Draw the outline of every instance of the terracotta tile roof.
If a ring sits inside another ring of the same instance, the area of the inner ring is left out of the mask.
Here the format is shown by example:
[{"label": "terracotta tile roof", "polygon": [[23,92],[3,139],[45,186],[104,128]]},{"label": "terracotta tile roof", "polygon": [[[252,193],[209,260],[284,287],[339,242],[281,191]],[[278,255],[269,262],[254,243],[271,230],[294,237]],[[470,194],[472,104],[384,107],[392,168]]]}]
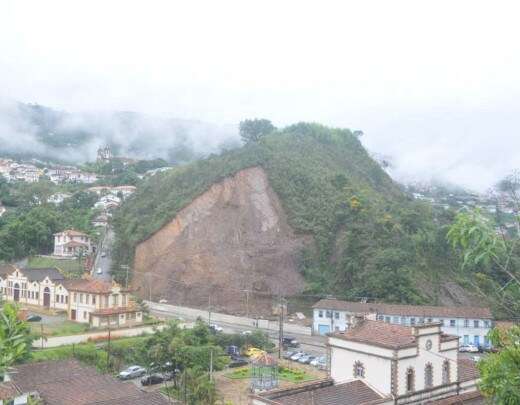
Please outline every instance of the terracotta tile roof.
[{"label": "terracotta tile roof", "polygon": [[139,308],[135,307],[116,307],[114,308],[106,308],[100,309],[92,313],[92,315],[103,316],[125,313],[130,313],[142,311]]},{"label": "terracotta tile roof", "polygon": [[68,236],[88,236],[87,234],[79,231],[74,230],[70,229],[72,230],[65,230],[61,232],[53,234],[55,235],[59,235],[64,234]]},{"label": "terracotta tile roof", "polygon": [[378,313],[388,315],[413,316],[422,317],[442,317],[492,319],[492,315],[489,308],[481,307],[464,307],[460,306],[456,307],[434,306],[403,305],[399,304],[367,303],[353,302],[331,299],[323,299],[314,304],[313,308],[333,310],[342,310],[357,313]]},{"label": "terracotta tile roof", "polygon": [[270,400],[273,404],[280,405],[357,405],[378,403],[384,398],[360,380],[355,380],[350,382],[335,385],[330,381],[315,383],[304,384],[294,387],[276,390],[260,395]]},{"label": "terracotta tile roof", "polygon": [[111,283],[96,279],[76,279],[72,280],[65,280],[63,283],[64,287],[69,291],[76,291],[94,293],[104,294],[108,294],[112,292],[112,285]]},{"label": "terracotta tile roof", "polygon": [[16,386],[11,382],[3,382],[1,383],[0,384],[0,401],[6,400],[9,399],[13,399],[15,396],[20,395],[20,392]]},{"label": "terracotta tile roof", "polygon": [[458,359],[458,380],[461,382],[469,381],[477,379],[480,377],[479,371],[474,361],[470,359]]},{"label": "terracotta tile roof", "polygon": [[17,268],[13,265],[9,264],[0,264],[0,277],[5,277],[15,270]]},{"label": "terracotta tile roof", "polygon": [[47,277],[53,281],[60,281],[66,278],[61,274],[57,268],[25,268],[21,270],[22,274],[27,277],[29,281],[42,281]]},{"label": "terracotta tile roof", "polygon": [[412,347],[416,345],[416,340],[412,333],[412,328],[404,326],[392,324],[380,321],[364,320],[355,327],[351,328],[344,332],[338,332],[331,334],[332,337],[344,340],[366,343],[392,349],[398,349],[408,347]]},{"label": "terracotta tile roof", "polygon": [[16,372],[12,374],[13,381],[22,392],[32,392],[37,391],[46,404],[63,405],[76,404],[80,405],[93,404],[142,404],[159,405],[168,404],[167,400],[159,394],[150,394],[139,390],[132,382],[122,382],[111,376],[98,374],[95,368],[83,365],[75,360],[64,360],[64,361],[33,363],[16,366]]}]

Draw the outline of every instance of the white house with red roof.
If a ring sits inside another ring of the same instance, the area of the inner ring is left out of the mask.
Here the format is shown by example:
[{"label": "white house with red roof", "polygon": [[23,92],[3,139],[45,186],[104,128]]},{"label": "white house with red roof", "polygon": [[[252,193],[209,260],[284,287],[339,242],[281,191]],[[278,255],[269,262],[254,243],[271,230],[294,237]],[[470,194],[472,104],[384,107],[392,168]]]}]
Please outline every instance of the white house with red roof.
[{"label": "white house with red roof", "polygon": [[89,254],[93,252],[93,245],[90,237],[86,234],[82,232],[74,230],[65,230],[65,231],[54,234],[54,256],[74,257],[81,253],[85,254]]}]

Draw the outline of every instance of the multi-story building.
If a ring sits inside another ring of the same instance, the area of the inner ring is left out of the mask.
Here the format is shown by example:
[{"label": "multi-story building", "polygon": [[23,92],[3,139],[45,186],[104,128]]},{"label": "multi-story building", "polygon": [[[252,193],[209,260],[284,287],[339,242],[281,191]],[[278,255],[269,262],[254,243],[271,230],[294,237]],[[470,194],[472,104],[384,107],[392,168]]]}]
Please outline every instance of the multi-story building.
[{"label": "multi-story building", "polygon": [[130,290],[123,288],[117,284],[93,279],[81,279],[79,280],[68,280],[64,283],[70,297],[70,304],[67,310],[69,320],[85,323],[89,323],[94,327],[101,327],[112,326],[114,327],[130,325],[142,322],[142,311],[130,300]]},{"label": "multi-story building", "polygon": [[489,308],[475,307],[416,306],[408,305],[351,302],[332,299],[324,299],[316,303],[313,307],[313,334],[326,334],[331,332],[346,331],[352,323],[355,317],[368,315],[373,319],[381,320],[387,323],[409,326],[420,325],[435,322],[439,322],[444,333],[460,336],[461,344],[472,344],[485,347],[489,346],[488,333],[493,326],[493,318]]},{"label": "multi-story building", "polygon": [[62,232],[54,234],[55,241],[54,244],[54,256],[77,256],[81,252],[84,254],[89,254],[93,252],[93,246],[90,237],[85,233],[74,230],[66,230]]},{"label": "multi-story building", "polygon": [[5,292],[4,298],[9,301],[52,309],[66,310],[68,304],[68,294],[63,285],[65,278],[56,268],[20,269],[10,264],[6,272],[4,292]]},{"label": "multi-story building", "polygon": [[93,279],[67,279],[56,269],[20,269],[12,265],[1,265],[0,270],[0,291],[3,295],[3,299],[25,305],[67,312],[68,319],[77,322],[88,323],[93,327],[109,327],[130,326],[142,322],[142,311],[131,299],[130,290],[123,288],[117,284]]},{"label": "multi-story building", "polygon": [[330,334],[327,343],[330,372],[330,378],[293,387],[280,389],[251,395],[251,403],[256,405],[265,404],[277,405],[290,404],[317,404],[330,405],[341,404],[364,405],[444,404],[483,403],[483,399],[478,389],[479,374],[472,359],[458,359],[458,337],[442,333],[440,322],[411,326],[394,325],[380,321],[368,320],[361,316],[355,317],[350,328],[344,332],[334,332]]}]

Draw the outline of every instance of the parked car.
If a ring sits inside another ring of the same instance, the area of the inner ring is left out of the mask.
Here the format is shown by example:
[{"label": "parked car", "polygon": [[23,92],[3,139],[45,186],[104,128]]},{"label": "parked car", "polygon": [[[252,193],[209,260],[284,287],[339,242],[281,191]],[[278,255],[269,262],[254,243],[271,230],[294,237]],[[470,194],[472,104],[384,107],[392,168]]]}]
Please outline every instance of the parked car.
[{"label": "parked car", "polygon": [[144,386],[159,384],[165,381],[165,377],[160,373],[153,373],[155,374],[148,375],[141,379],[141,384]]},{"label": "parked car", "polygon": [[472,344],[467,344],[459,347],[459,352],[466,352],[475,353],[479,352],[479,348],[476,346]]},{"label": "parked car", "polygon": [[220,326],[216,324],[211,324],[210,327],[214,332],[222,332],[223,330],[224,329]]},{"label": "parked car", "polygon": [[106,251],[102,251],[101,256],[102,257],[104,257],[102,258],[106,257],[107,254]]},{"label": "parked car", "polygon": [[246,331],[242,331],[241,334],[244,336],[248,336],[252,334],[253,333],[249,330],[244,330]]},{"label": "parked car", "polygon": [[326,357],[324,356],[317,356],[319,357],[315,357],[309,364],[315,367],[316,367],[321,363],[325,363],[326,361]]},{"label": "parked car", "polygon": [[297,361],[299,360],[299,358],[307,354],[303,352],[297,352],[292,356],[291,355],[290,360]]},{"label": "parked car", "polygon": [[300,344],[295,338],[287,336],[286,336],[284,337],[283,338],[283,346],[287,347],[296,348],[300,346]]},{"label": "parked car", "polygon": [[304,364],[308,364],[316,357],[311,355],[310,355],[307,355],[300,357],[298,360],[299,363]]},{"label": "parked car", "polygon": [[232,345],[230,345],[226,347],[226,354],[227,354],[231,356],[239,356],[240,354],[240,352],[238,346]]},{"label": "parked car", "polygon": [[168,301],[165,299],[161,299],[160,298],[159,303],[164,304],[166,304]]},{"label": "parked car", "polygon": [[232,368],[241,367],[246,365],[250,363],[249,362],[247,358],[236,356],[237,357],[232,357],[232,359],[228,366],[228,367]]},{"label": "parked car", "polygon": [[140,377],[146,374],[146,370],[143,367],[136,365],[132,366],[131,366],[119,373],[119,378],[123,380],[131,379],[135,378]]},{"label": "parked car", "polygon": [[244,354],[249,357],[255,357],[261,355],[265,353],[266,352],[262,350],[254,347],[251,347],[247,349]]},{"label": "parked car", "polygon": [[42,317],[38,315],[29,315],[26,320],[28,322],[38,322],[42,321]]},{"label": "parked car", "polygon": [[287,351],[281,356],[285,359],[290,359],[293,355],[297,353],[296,351]]}]

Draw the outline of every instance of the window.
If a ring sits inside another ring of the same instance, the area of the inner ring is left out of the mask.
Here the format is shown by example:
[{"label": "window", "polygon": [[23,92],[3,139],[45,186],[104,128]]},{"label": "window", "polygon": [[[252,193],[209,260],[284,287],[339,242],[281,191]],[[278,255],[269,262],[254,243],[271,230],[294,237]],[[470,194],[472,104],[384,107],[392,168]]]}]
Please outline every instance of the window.
[{"label": "window", "polygon": [[486,320],[484,322],[484,327],[486,328],[490,328],[490,321]]},{"label": "window", "polygon": [[[339,319],[340,317],[340,316],[339,312],[335,312],[334,315],[335,319]],[[125,302],[126,300],[126,296],[123,296],[124,300]],[[122,304],[125,305],[127,304]]]},{"label": "window", "polygon": [[323,318],[323,311],[321,310],[319,310],[318,315],[319,318]]},{"label": "window", "polygon": [[424,324],[424,318],[420,317],[422,318],[419,318],[419,324]]},{"label": "window", "polygon": [[84,320],[87,319],[87,312],[85,312],[87,311],[83,312],[83,318]]},{"label": "window", "polygon": [[[122,296],[122,305],[123,307],[127,306],[127,296],[128,295],[124,294]],[[339,319],[339,314],[340,313],[336,312],[336,319]]]},{"label": "window", "polygon": [[404,325],[406,324],[406,317],[401,317],[401,324]]},{"label": "window", "polygon": [[377,320],[382,321],[384,320],[384,316],[379,314],[377,316]]},{"label": "window", "polygon": [[326,317],[328,318],[332,318],[332,311],[327,310],[326,313]]},{"label": "window", "polygon": [[73,293],[73,302],[77,302],[77,294],[75,293]]},{"label": "window", "polygon": [[113,306],[116,307],[118,306],[118,295],[114,295],[112,296],[113,298]]},{"label": "window", "polygon": [[95,305],[96,303],[96,296],[94,295],[92,295],[92,304]]},{"label": "window", "polygon": [[68,304],[68,296],[66,296],[65,299],[65,303]]},{"label": "window", "polygon": [[391,318],[389,316],[385,316],[385,321],[386,323],[390,323]]},{"label": "window", "polygon": [[411,325],[415,325],[416,323],[416,319],[412,317],[411,319],[410,317],[410,323]]},{"label": "window", "polygon": [[59,304],[60,300],[59,295],[56,294],[55,298],[55,302],[58,302]]},{"label": "window", "polygon": [[109,305],[109,296],[107,296],[109,295],[105,296],[105,307],[107,307],[108,309]]},{"label": "window", "polygon": [[414,391],[415,381],[415,376],[414,369],[411,367],[407,369],[406,374],[406,386],[407,392],[412,392]]},{"label": "window", "polygon": [[450,327],[455,327],[456,325],[456,320],[450,320]]},{"label": "window", "polygon": [[479,320],[474,320],[474,328],[479,328]]},{"label": "window", "polygon": [[80,295],[80,303],[83,303],[84,298],[84,294],[82,292]]},{"label": "window", "polygon": [[84,303],[89,304],[90,300],[90,294],[86,294],[86,302]]},{"label": "window", "polygon": [[395,324],[399,324],[399,317],[395,316],[393,318],[393,323]]},{"label": "window", "polygon": [[442,383],[445,384],[449,384],[450,382],[450,364],[448,360],[445,360],[443,363],[442,374]]},{"label": "window", "polygon": [[38,301],[39,297],[39,292],[36,292],[36,298]]},{"label": "window", "polygon": [[469,335],[464,335],[463,339],[464,345],[468,345],[469,343]]},{"label": "window", "polygon": [[469,320],[465,319],[464,322],[464,327],[469,327]]},{"label": "window", "polygon": [[428,318],[427,321],[428,323],[432,323],[433,321],[433,319],[432,318]]},{"label": "window", "polygon": [[356,361],[354,364],[354,369],[353,371],[354,377],[359,378],[364,378],[365,376],[365,371],[363,363],[359,362],[361,361]]},{"label": "window", "polygon": [[425,388],[431,388],[433,385],[433,367],[431,363],[428,363],[425,367]]}]

